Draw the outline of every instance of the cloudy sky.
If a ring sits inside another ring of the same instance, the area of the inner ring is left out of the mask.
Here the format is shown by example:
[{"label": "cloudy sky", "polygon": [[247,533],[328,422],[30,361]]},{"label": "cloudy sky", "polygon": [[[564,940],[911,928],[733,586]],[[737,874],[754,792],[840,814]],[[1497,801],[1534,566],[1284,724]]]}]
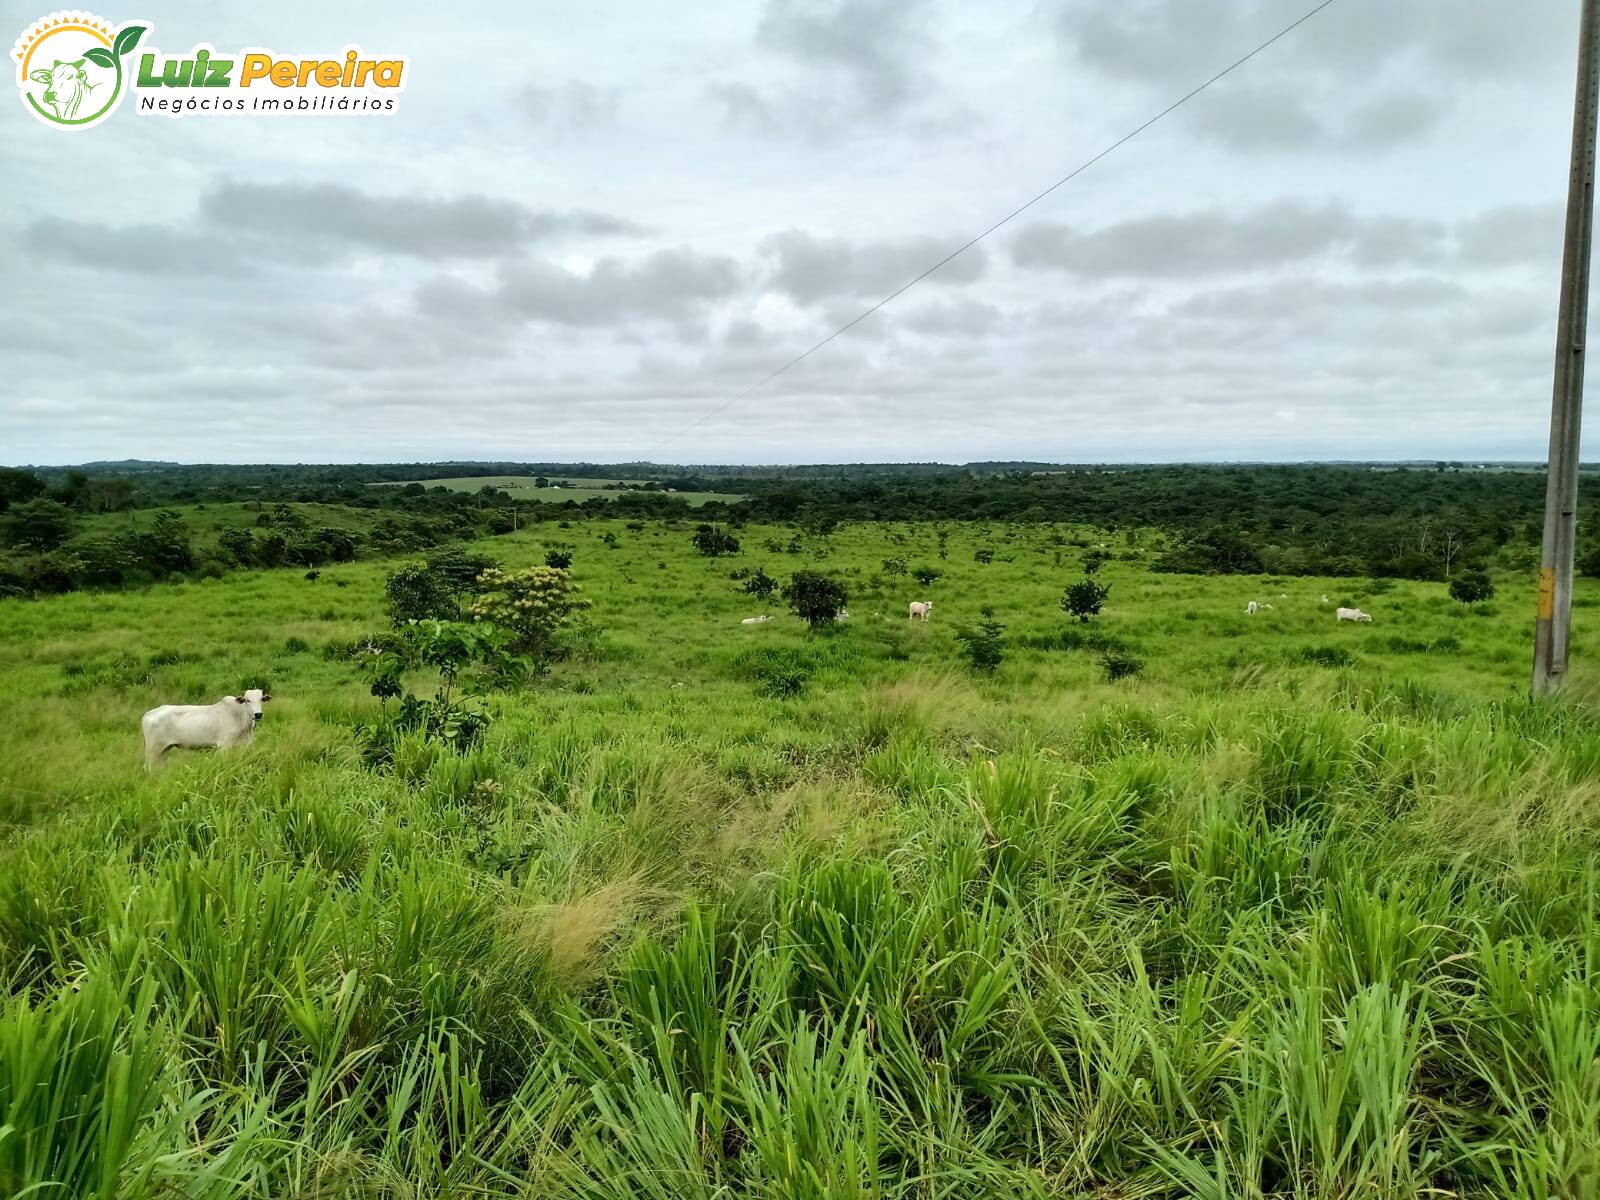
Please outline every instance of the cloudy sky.
[{"label": "cloudy sky", "polygon": [[575,2],[417,6],[292,1],[253,6],[143,0],[136,10],[99,10],[112,22],[149,17],[152,44],[171,54],[199,42],[335,58],[348,43],[413,63],[395,115],[383,117],[147,117],[125,108],[102,126],[68,134],[36,122],[15,99],[0,105],[0,281],[0,463],[55,463],[129,457],[206,461],[379,461],[453,458],[697,462],[1028,459],[1078,461],[1544,456],[1579,0],[1344,0],[783,376],[727,408],[732,398],[1311,7],[1313,0],[701,0],[693,5]]}]

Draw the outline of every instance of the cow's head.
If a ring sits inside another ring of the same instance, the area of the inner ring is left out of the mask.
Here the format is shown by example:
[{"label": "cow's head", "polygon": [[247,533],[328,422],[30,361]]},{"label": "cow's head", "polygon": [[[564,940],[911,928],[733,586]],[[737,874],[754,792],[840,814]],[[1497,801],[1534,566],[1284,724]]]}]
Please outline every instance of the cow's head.
[{"label": "cow's head", "polygon": [[259,721],[262,716],[262,704],[272,699],[270,694],[258,688],[248,689],[242,696],[235,698],[237,703],[250,705],[253,721]]},{"label": "cow's head", "polygon": [[50,69],[34,69],[29,76],[32,81],[47,85],[41,101],[54,109],[59,119],[68,120],[75,118],[83,101],[96,85],[89,82],[84,70],[86,59],[81,59],[65,62],[57,60]]}]

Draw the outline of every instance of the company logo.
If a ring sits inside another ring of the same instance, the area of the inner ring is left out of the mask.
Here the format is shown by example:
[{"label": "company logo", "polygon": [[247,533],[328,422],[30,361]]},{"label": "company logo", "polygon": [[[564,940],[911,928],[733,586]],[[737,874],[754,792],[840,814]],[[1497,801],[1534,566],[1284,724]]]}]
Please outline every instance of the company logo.
[{"label": "company logo", "polygon": [[89,13],[77,11],[55,12],[31,25],[15,43],[12,53],[17,62],[17,81],[25,106],[41,121],[61,128],[86,128],[104,120],[115,110],[129,86],[129,56],[149,27],[148,22],[136,21],[117,27]]},{"label": "company logo", "polygon": [[366,58],[358,46],[345,46],[337,55],[295,58],[254,46],[225,54],[208,44],[197,44],[185,53],[167,54],[141,41],[152,27],[148,20],[129,21],[117,26],[86,12],[66,11],[49,14],[25,31],[13,48],[23,102],[38,119],[56,127],[82,128],[105,120],[128,94],[137,113],[170,115],[369,114],[393,112],[410,68],[407,57]]}]

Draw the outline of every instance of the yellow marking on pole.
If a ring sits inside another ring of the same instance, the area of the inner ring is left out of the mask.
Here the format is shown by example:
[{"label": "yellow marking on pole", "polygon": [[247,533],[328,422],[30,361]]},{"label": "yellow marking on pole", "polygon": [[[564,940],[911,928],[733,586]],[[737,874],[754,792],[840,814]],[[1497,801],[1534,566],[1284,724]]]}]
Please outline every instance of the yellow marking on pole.
[{"label": "yellow marking on pole", "polygon": [[1552,620],[1554,610],[1555,572],[1553,568],[1547,567],[1541,570],[1537,612],[1537,620]]}]

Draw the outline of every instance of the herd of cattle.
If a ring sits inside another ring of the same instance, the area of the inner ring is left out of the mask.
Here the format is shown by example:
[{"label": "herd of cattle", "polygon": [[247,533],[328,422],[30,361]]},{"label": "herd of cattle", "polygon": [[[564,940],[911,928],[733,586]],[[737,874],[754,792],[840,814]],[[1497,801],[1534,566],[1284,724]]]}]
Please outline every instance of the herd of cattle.
[{"label": "herd of cattle", "polygon": [[[262,705],[273,697],[261,689],[249,689],[241,695],[228,695],[211,705],[161,705],[146,712],[141,720],[146,768],[153,770],[168,751],[175,748],[197,749],[206,748],[227,749],[249,744],[263,713]],[[933,601],[913,601],[908,604],[908,620],[929,622],[934,606]],[[1340,606],[1335,609],[1336,622],[1372,622],[1372,617],[1360,609]],[[1273,604],[1250,600],[1245,609],[1247,616],[1273,609]],[[769,613],[742,619],[740,623],[746,626],[765,624],[773,619]],[[835,618],[843,621],[850,615],[847,609],[840,609]],[[1318,602],[1325,604],[1331,602],[1324,594]]]}]

